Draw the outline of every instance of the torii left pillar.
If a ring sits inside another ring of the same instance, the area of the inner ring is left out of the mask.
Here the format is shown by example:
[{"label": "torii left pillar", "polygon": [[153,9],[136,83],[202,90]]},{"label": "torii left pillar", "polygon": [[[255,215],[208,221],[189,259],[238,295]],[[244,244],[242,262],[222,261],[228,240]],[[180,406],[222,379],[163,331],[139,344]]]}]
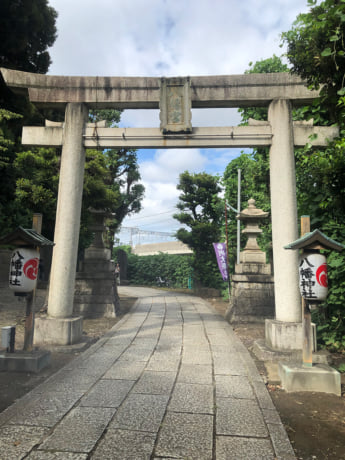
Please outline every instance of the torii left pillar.
[{"label": "torii left pillar", "polygon": [[85,161],[85,150],[83,140],[84,129],[88,114],[87,105],[80,103],[68,103],[66,107],[61,161],[55,232],[54,238],[55,246],[53,252],[48,303],[48,315],[44,318],[37,318],[35,328],[35,343],[56,344],[65,345],[74,343],[79,341],[82,335],[82,317],[73,317],[73,304],[78,247]]}]

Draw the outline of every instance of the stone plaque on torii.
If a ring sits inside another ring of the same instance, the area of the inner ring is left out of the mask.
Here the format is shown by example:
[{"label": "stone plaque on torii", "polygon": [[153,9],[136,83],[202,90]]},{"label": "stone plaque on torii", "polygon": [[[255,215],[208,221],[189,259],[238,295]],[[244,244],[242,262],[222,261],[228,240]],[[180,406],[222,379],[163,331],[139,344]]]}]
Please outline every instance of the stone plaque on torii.
[{"label": "stone plaque on torii", "polygon": [[[328,140],[338,135],[337,127],[314,127],[312,123],[292,122],[291,107],[309,104],[319,95],[318,91],[310,91],[300,78],[287,73],[235,75],[231,76],[179,77],[175,80],[150,77],[71,77],[42,75],[4,69],[0,69],[5,82],[13,91],[28,94],[30,101],[39,107],[65,109],[65,122],[61,124],[51,123],[44,127],[24,127],[22,141],[25,145],[62,146],[61,167],[55,233],[55,245],[52,264],[48,313],[51,324],[46,326],[46,336],[57,324],[61,331],[70,329],[66,336],[66,343],[78,340],[73,335],[73,301],[85,157],[84,148],[189,148],[270,147],[270,174],[273,252],[275,271],[275,323],[266,323],[266,331],[272,329],[272,335],[276,334],[278,322],[280,338],[284,336],[284,329],[289,331],[289,340],[279,340],[274,346],[289,349],[296,348],[301,320],[300,298],[298,285],[297,254],[284,251],[284,245],[298,238],[294,156],[294,146],[303,146],[308,142],[313,145],[326,146]],[[249,126],[200,128],[192,127],[189,108],[250,107],[268,106],[268,122],[251,122]],[[119,109],[157,109],[161,107],[161,128],[107,128],[87,124],[88,109],[114,108]],[[294,337],[291,331],[294,327],[296,332]]]}]

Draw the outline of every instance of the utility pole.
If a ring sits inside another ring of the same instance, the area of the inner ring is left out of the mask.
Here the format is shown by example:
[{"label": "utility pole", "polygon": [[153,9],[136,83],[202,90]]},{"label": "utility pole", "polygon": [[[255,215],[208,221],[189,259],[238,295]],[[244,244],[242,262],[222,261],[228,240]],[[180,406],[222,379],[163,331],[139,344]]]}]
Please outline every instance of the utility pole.
[{"label": "utility pole", "polygon": [[[23,350],[27,352],[31,352],[33,348],[34,326],[35,320],[34,301],[36,292],[36,288],[34,290],[28,293],[26,297],[26,311],[25,322],[24,339],[24,343]],[[37,233],[41,234],[42,226],[42,214],[34,214],[33,217],[32,227]],[[36,249],[39,257],[39,248],[37,247]]]},{"label": "utility pole", "polygon": [[[234,208],[234,207],[227,203],[226,204],[231,210],[237,214],[241,213],[241,169],[238,169],[238,188],[237,205],[237,209]],[[241,224],[239,219],[237,222],[237,258],[236,263],[239,264],[240,262],[240,228]]]},{"label": "utility pole", "polygon": [[[241,211],[241,169],[238,169],[238,189],[237,204],[237,208],[239,214]],[[241,224],[239,219],[237,222],[237,263],[239,266],[240,262],[240,226]]]},{"label": "utility pole", "polygon": [[226,264],[227,262],[228,283],[229,300],[230,302],[231,292],[230,273],[229,266],[229,253],[228,234],[228,228],[227,209],[227,204],[225,199],[225,219],[226,237],[226,253],[227,259]]}]

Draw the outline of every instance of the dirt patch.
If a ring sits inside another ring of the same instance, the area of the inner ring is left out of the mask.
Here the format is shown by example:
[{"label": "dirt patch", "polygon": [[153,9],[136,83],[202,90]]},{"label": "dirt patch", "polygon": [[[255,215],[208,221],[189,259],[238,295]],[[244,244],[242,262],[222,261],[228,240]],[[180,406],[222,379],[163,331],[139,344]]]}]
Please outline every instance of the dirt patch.
[{"label": "dirt patch", "polygon": [[[330,460],[345,459],[345,385],[342,385],[342,397],[323,393],[304,392],[292,393],[287,393],[281,389],[280,385],[270,383],[267,369],[264,362],[258,360],[251,350],[254,342],[259,339],[263,339],[265,335],[264,324],[243,324],[234,326],[234,330],[251,354],[259,371],[267,381],[267,387],[278,412],[285,427],[298,460]],[[218,299],[207,299],[218,313],[224,315],[228,304]],[[345,362],[345,355],[334,354],[333,358],[337,366]],[[345,383],[344,374],[341,381]]]}]

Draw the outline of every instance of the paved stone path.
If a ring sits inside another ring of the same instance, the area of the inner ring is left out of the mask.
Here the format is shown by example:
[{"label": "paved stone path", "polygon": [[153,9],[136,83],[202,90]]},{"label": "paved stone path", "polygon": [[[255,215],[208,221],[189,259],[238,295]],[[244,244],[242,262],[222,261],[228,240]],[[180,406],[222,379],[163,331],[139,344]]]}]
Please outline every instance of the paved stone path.
[{"label": "paved stone path", "polygon": [[0,414],[0,459],[22,459],[39,460],[129,459],[144,460],[172,459],[221,460],[295,459],[294,454],[283,426],[259,373],[247,350],[233,332],[232,328],[200,298],[144,288],[134,293],[133,288],[121,287],[122,294],[139,295],[140,299],[128,314],[103,338],[45,382]]}]

